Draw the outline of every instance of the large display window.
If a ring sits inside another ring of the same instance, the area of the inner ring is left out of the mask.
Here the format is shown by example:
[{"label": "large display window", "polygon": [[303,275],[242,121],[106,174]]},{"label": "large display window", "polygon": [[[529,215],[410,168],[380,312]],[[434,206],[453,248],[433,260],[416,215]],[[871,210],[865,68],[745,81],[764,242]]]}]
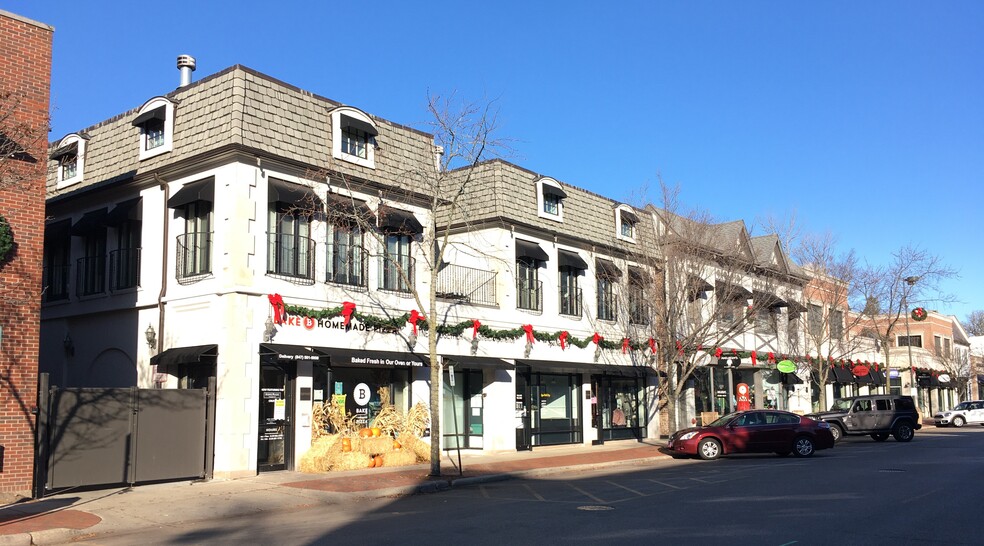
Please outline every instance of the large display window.
[{"label": "large display window", "polygon": [[645,436],[644,429],[646,422],[646,413],[644,405],[643,384],[641,378],[628,378],[608,376],[597,376],[594,382],[600,406],[601,434],[603,440],[627,439],[631,438],[640,439]]}]

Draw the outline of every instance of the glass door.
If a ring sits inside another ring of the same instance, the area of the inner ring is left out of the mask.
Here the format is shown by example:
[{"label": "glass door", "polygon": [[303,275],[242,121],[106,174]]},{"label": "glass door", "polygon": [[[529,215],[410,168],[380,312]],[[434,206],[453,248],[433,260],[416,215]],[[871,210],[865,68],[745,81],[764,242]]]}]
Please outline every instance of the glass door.
[{"label": "glass door", "polygon": [[292,443],[293,435],[292,428],[293,398],[292,394],[294,381],[293,375],[287,367],[279,364],[263,363],[260,370],[260,396],[258,418],[258,433],[257,466],[259,471],[283,470],[289,468],[292,463]]}]

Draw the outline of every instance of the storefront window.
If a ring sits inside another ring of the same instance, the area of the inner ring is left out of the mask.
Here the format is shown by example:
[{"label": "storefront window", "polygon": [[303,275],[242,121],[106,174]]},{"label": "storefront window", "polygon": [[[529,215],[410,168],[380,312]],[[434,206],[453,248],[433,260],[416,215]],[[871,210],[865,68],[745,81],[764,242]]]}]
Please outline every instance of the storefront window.
[{"label": "storefront window", "polygon": [[450,385],[450,373],[445,369],[444,388],[444,401],[442,423],[445,449],[453,449],[459,447],[466,449],[481,449],[483,445],[483,405],[482,390],[483,384],[481,371],[470,370],[466,371],[458,370],[455,374],[454,386]]},{"label": "storefront window", "polygon": [[409,388],[409,371],[367,368],[335,368],[330,375],[328,400],[336,402],[345,408],[345,412],[356,417],[356,426],[365,427],[369,425],[382,408],[384,401],[395,405],[397,409],[404,412],[409,409],[406,404]]},{"label": "storefront window", "polygon": [[645,411],[640,402],[641,387],[639,378],[618,378],[603,376],[601,380],[601,390],[600,394],[603,398],[601,412],[603,435],[603,439],[642,438],[639,428],[645,425]]}]

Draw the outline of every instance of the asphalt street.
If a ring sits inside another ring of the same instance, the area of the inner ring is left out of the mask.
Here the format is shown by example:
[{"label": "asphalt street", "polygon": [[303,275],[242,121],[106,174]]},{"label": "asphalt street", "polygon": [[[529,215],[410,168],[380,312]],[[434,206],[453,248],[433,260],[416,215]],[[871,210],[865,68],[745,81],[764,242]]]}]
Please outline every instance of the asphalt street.
[{"label": "asphalt street", "polygon": [[984,465],[984,427],[949,429],[923,428],[911,443],[875,442],[866,437],[850,438],[807,459],[769,455],[734,456],[711,462],[667,459],[630,469],[622,468],[552,476],[548,479],[506,481],[482,484],[437,493],[223,519],[170,528],[149,528],[137,534],[94,538],[92,544],[304,544],[457,543],[480,544],[573,544],[584,543],[653,544],[668,541],[684,544],[848,545],[853,544],[980,544],[980,473]]}]

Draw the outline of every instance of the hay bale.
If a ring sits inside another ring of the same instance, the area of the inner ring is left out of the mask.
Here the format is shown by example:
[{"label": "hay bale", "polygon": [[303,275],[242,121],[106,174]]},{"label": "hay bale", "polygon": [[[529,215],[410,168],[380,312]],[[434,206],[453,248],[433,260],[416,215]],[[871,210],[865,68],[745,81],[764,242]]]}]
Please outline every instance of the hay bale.
[{"label": "hay bale", "polygon": [[[370,454],[381,454],[393,451],[393,437],[374,437],[372,438],[368,438],[360,439],[358,451]],[[355,444],[353,441],[353,450],[355,450]]]},{"label": "hay bale", "polygon": [[408,466],[417,464],[417,455],[413,452],[409,450],[404,450],[399,450],[381,454],[385,465],[383,466]]},{"label": "hay bale", "polygon": [[333,457],[333,463],[331,468],[333,471],[352,470],[359,470],[369,468],[371,458],[369,454],[360,452],[353,451],[351,452],[343,452],[339,453]]},{"label": "hay bale", "polygon": [[341,445],[338,435],[326,435],[320,437],[312,443],[311,447],[304,453],[299,462],[298,468],[301,472],[312,473],[322,473],[331,470],[333,455],[341,450]]},{"label": "hay bale", "polygon": [[415,454],[418,460],[422,462],[426,462],[430,461],[430,445],[416,437],[409,434],[403,434],[398,439],[402,446],[402,451],[409,451]]}]

